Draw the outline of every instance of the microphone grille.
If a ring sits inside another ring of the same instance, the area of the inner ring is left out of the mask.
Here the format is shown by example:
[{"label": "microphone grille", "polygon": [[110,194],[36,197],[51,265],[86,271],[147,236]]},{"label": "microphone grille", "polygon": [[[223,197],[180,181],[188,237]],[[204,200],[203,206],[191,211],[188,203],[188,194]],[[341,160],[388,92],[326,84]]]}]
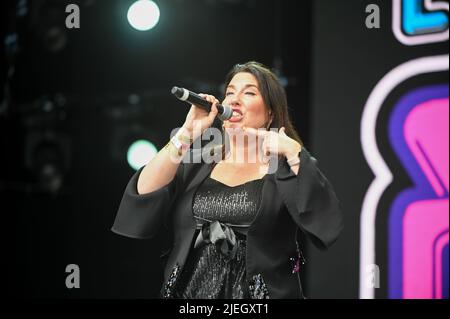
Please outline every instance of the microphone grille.
[{"label": "microphone grille", "polygon": [[219,119],[223,121],[226,120],[230,119],[232,117],[233,111],[231,107],[227,105],[222,105],[223,109],[223,110],[222,114],[219,114]]},{"label": "microphone grille", "polygon": [[181,97],[182,95],[182,90],[179,88],[175,86],[173,86],[172,90],[171,88],[171,93],[177,97]]}]

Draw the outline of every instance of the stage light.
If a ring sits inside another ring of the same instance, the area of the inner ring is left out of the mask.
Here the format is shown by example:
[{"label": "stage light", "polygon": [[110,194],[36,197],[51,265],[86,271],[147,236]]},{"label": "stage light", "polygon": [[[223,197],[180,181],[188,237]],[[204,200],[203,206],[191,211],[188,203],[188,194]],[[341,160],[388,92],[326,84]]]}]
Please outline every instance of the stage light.
[{"label": "stage light", "polygon": [[44,132],[32,131],[27,134],[25,145],[25,164],[28,170],[32,173],[36,187],[36,191],[56,195],[62,188],[68,172],[70,164],[70,142],[69,138],[65,133],[49,130]]},{"label": "stage light", "polygon": [[130,7],[128,11],[127,16],[129,22],[132,27],[140,31],[146,31],[151,29],[158,23],[160,15],[160,11],[158,5],[152,1],[148,0],[140,0],[133,3]]},{"label": "stage light", "polygon": [[133,142],[128,149],[127,154],[127,161],[131,168],[137,170],[148,163],[158,152],[157,148],[150,142],[146,140],[138,140]]}]

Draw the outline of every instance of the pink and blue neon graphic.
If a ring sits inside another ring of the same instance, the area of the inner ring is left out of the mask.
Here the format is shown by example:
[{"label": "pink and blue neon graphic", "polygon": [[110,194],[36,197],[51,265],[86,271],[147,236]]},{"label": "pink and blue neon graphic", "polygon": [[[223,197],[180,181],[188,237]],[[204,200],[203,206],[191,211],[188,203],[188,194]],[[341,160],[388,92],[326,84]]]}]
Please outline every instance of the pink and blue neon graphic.
[{"label": "pink and blue neon graphic", "polygon": [[447,85],[429,86],[412,91],[403,97],[394,108],[389,124],[389,136],[392,146],[402,165],[413,181],[414,186],[403,191],[396,197],[390,210],[389,223],[389,298],[448,298],[449,272],[448,258],[449,240],[449,90]]}]

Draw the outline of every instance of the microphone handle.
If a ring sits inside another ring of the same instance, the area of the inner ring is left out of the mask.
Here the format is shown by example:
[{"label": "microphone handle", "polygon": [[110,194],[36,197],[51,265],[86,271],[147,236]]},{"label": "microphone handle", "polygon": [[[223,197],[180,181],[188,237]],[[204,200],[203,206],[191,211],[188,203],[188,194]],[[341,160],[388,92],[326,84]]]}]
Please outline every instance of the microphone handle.
[{"label": "microphone handle", "polygon": [[[211,110],[212,104],[207,101],[197,94],[191,91],[190,94],[190,102],[201,107],[207,111],[210,112]],[[220,104],[218,104],[217,107],[219,114],[219,116],[223,114],[224,112],[224,107]]]},{"label": "microphone handle", "polygon": [[199,95],[195,93],[190,91],[189,94],[190,94],[189,98],[189,102],[203,108],[204,109],[209,112],[211,111],[211,103],[206,100]]}]

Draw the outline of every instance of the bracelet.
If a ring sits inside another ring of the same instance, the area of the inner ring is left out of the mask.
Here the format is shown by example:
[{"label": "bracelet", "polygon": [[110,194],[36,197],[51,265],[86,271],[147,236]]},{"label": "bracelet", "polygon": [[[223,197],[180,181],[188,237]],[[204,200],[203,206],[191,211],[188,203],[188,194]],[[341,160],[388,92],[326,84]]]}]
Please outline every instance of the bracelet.
[{"label": "bracelet", "polygon": [[180,141],[177,136],[172,137],[172,138],[169,143],[175,148],[175,152],[171,152],[172,155],[176,155],[180,156],[182,155],[182,151],[188,149],[190,146],[190,144],[186,144]]},{"label": "bracelet", "polygon": [[176,134],[177,137],[179,141],[183,142],[185,144],[192,144],[193,140],[191,137],[181,134]]},{"label": "bracelet", "polygon": [[177,136],[179,140],[187,144],[192,144],[193,142],[193,138],[191,136],[184,134],[186,132],[183,132],[183,128],[180,128],[175,135],[176,136]]},{"label": "bracelet", "polygon": [[181,140],[180,141],[179,137],[176,135],[172,137],[171,140],[170,140],[177,149],[186,149],[190,147],[190,144],[188,144]]},{"label": "bracelet", "polygon": [[164,149],[168,149],[170,155],[172,156],[176,156],[181,157],[182,154],[181,149],[181,148],[179,149],[176,147],[172,141],[171,139],[166,145],[164,148]]},{"label": "bracelet", "polygon": [[290,165],[288,166],[293,166],[299,164],[300,164],[300,158],[297,156],[291,159],[287,160],[287,163]]}]

